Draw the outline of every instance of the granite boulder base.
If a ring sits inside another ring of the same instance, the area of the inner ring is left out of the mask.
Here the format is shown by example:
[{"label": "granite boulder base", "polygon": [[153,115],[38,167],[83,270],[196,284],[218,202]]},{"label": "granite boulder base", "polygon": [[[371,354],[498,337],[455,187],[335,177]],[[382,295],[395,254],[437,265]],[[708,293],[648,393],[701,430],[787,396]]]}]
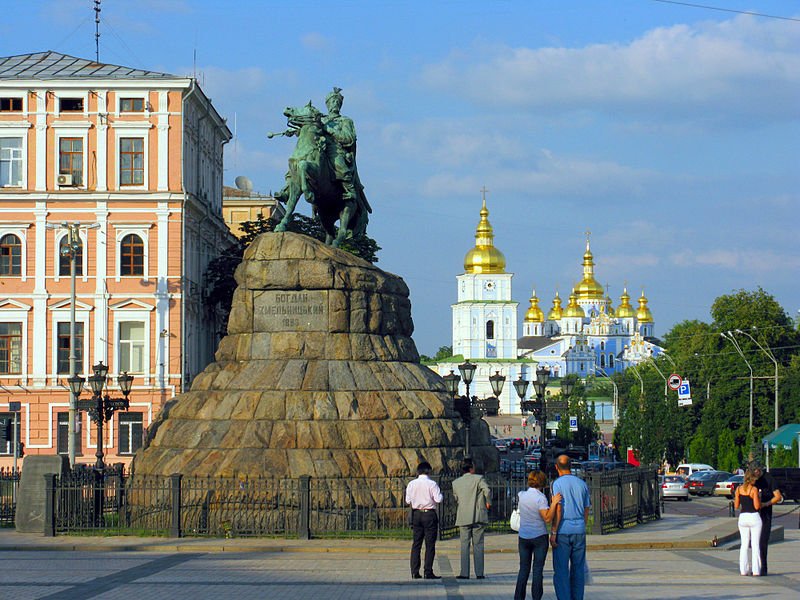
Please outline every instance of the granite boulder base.
[{"label": "granite boulder base", "polygon": [[[215,361],[194,380],[191,390],[168,402],[148,431],[149,440],[136,456],[133,465],[136,475],[255,476],[369,477],[410,475],[424,458],[437,470],[456,469],[463,452],[465,429],[440,376],[419,363],[419,356],[411,336],[413,329],[408,289],[403,280],[343,251],[294,233],[267,233],[254,240],[236,271],[237,285],[226,337],[220,342]],[[472,454],[483,468],[495,471],[498,457],[483,420],[474,420],[471,429]]]}]

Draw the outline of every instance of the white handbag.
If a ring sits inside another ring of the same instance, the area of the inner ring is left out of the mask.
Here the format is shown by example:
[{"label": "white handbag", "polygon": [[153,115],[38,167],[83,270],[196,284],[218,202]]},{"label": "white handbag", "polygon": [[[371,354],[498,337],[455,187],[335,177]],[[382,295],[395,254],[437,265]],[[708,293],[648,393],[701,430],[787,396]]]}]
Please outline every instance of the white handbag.
[{"label": "white handbag", "polygon": [[513,531],[519,531],[521,523],[520,513],[518,508],[514,508],[510,516],[510,526]]}]

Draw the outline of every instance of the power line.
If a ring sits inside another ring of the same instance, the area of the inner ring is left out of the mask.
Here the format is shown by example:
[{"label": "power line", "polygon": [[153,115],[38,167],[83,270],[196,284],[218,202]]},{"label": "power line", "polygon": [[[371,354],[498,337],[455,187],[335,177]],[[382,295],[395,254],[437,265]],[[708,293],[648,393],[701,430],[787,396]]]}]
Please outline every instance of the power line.
[{"label": "power line", "polygon": [[772,15],[761,13],[719,7],[685,2],[681,2],[676,0],[653,0],[651,1],[679,5],[695,8],[699,8],[746,15],[790,21],[800,22],[800,18],[796,18],[776,15]]}]

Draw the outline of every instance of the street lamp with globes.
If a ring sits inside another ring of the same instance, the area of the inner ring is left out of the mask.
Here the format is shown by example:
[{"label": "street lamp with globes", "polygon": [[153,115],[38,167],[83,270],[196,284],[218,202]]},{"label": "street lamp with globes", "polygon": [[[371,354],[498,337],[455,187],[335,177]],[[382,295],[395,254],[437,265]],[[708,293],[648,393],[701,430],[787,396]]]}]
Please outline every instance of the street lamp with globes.
[{"label": "street lamp with globes", "polygon": [[547,418],[545,396],[545,392],[550,376],[550,369],[541,365],[536,371],[536,378],[533,384],[537,402],[538,417],[540,421],[540,437],[541,457],[540,470],[546,473],[547,461],[546,434]]}]

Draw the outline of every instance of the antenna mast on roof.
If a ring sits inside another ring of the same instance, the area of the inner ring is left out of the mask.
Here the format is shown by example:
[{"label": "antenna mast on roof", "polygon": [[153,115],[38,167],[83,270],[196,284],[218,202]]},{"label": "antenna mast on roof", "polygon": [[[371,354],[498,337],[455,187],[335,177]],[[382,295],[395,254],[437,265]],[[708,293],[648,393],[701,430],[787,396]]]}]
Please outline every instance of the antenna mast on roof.
[{"label": "antenna mast on roof", "polygon": [[96,25],[95,39],[96,45],[96,62],[99,63],[99,43],[100,33],[99,28],[100,24],[101,0],[94,0],[95,21]]}]

